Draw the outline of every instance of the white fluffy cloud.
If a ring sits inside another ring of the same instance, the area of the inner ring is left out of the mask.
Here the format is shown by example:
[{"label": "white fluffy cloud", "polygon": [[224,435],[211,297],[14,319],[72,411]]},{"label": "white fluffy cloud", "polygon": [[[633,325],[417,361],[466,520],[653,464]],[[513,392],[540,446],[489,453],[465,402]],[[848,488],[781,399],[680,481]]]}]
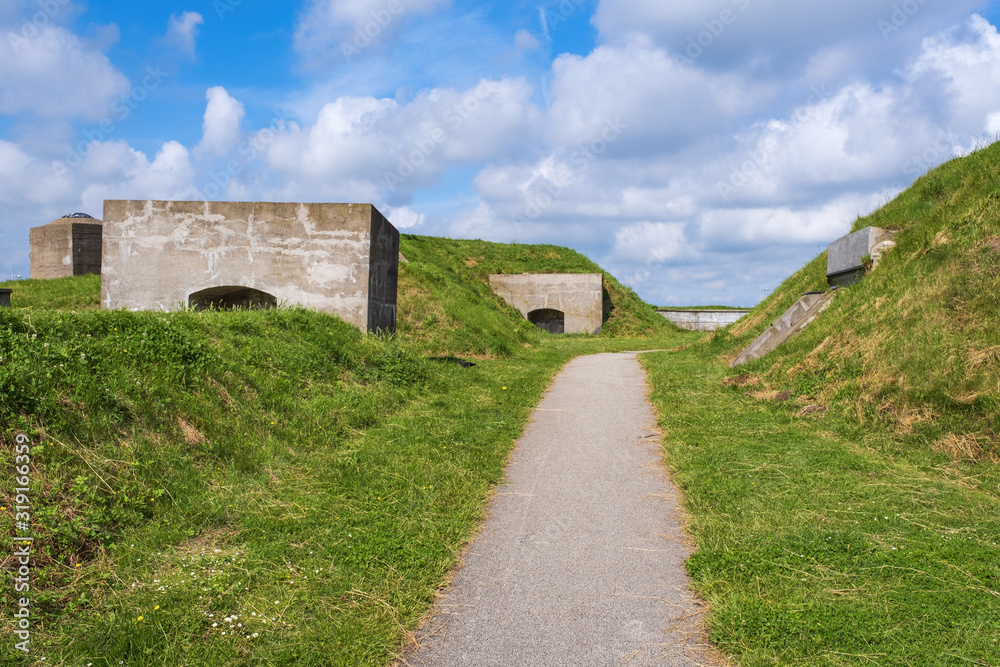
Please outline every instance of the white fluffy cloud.
[{"label": "white fluffy cloud", "polygon": [[386,216],[393,225],[395,227],[400,230],[405,230],[420,226],[425,222],[426,216],[407,207],[389,207],[386,212]]},{"label": "white fluffy cloud", "polygon": [[196,48],[196,42],[200,26],[204,24],[204,19],[202,15],[196,12],[187,11],[177,15],[172,15],[168,21],[168,28],[165,38],[166,43],[176,48],[189,56],[194,56]]},{"label": "white fluffy cloud", "polygon": [[691,252],[685,236],[684,223],[644,222],[623,227],[615,233],[614,255],[620,259],[644,262],[661,263],[677,259]]},{"label": "white fluffy cloud", "polygon": [[206,93],[207,105],[203,121],[203,137],[198,147],[198,152],[205,152],[218,156],[226,155],[235,149],[240,143],[242,132],[241,125],[245,116],[245,109],[243,104],[234,98],[222,87],[212,87]]},{"label": "white fluffy cloud", "polygon": [[523,139],[535,132],[540,112],[530,101],[532,88],[522,79],[495,81],[485,80],[468,90],[436,89],[423,92],[409,103],[401,104],[395,100],[370,97],[342,97],[324,106],[311,126],[289,125],[272,137],[263,148],[269,167],[287,181],[294,182],[296,191],[325,191],[334,183],[361,187],[362,193],[401,204],[415,188],[433,184],[449,167],[511,154],[512,150],[524,150]]},{"label": "white fluffy cloud", "polygon": [[29,112],[48,118],[81,118],[92,121],[100,120],[109,113],[115,100],[128,93],[130,87],[127,79],[115,68],[103,53],[64,28],[49,24],[37,30],[23,33],[12,32],[0,41],[0,114],[13,114]]},{"label": "white fluffy cloud", "polygon": [[980,0],[954,0],[944,3],[927,0],[844,0],[840,2],[793,2],[783,0],[600,0],[593,22],[605,40],[615,42],[637,33],[648,35],[670,53],[684,55],[707,67],[782,73],[822,70],[822,61],[831,58],[844,61],[851,72],[870,71],[887,65],[891,69],[910,48],[937,26],[948,25],[962,20],[985,3]]}]

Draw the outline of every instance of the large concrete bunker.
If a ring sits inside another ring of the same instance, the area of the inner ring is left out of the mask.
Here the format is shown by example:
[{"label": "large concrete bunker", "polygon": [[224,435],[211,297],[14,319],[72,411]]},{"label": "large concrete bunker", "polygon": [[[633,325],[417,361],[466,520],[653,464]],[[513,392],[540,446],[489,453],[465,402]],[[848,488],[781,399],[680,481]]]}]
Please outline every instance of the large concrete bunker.
[{"label": "large concrete bunker", "polygon": [[603,274],[500,274],[489,276],[490,286],[512,306],[518,309],[527,320],[551,333],[598,333],[603,325]]},{"label": "large concrete bunker", "polygon": [[43,226],[29,229],[30,257],[30,278],[35,279],[48,279],[101,273],[102,235],[102,222],[82,213],[73,213]]},{"label": "large concrete bunker", "polygon": [[186,308],[265,308],[283,304],[300,306],[334,314],[366,331],[391,331],[395,328],[399,246],[399,232],[370,204],[325,204],[179,201],[134,201],[112,200],[105,201],[101,303],[104,309],[171,311]]}]

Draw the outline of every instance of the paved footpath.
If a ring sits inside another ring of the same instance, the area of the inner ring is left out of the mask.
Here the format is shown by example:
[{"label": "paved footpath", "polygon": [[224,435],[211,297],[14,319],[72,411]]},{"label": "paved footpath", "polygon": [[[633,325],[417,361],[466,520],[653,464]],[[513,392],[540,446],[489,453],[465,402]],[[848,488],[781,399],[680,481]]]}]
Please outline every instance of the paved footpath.
[{"label": "paved footpath", "polygon": [[689,555],[681,525],[678,493],[665,473],[653,409],[649,403],[644,373],[633,352],[582,357],[567,364],[543,399],[515,450],[504,484],[499,487],[483,529],[463,558],[464,564],[440,598],[431,619],[415,637],[416,645],[399,664],[417,666],[460,666],[710,665],[723,664],[706,645],[702,625],[704,607],[693,598],[682,562]]}]

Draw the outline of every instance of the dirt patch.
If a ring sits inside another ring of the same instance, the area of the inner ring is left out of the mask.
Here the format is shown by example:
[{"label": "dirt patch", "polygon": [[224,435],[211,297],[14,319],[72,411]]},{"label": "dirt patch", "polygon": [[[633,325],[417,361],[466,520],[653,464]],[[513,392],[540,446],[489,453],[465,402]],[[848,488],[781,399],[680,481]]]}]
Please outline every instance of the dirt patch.
[{"label": "dirt patch", "polygon": [[800,410],[796,415],[800,417],[806,416],[812,414],[819,414],[827,412],[828,410],[825,406],[817,405],[807,405]]},{"label": "dirt patch", "polygon": [[177,421],[178,426],[181,431],[185,444],[192,446],[205,444],[207,440],[203,434],[189,422],[182,417],[178,416]]},{"label": "dirt patch", "polygon": [[722,382],[726,386],[733,386],[737,387],[750,386],[755,386],[760,384],[761,380],[759,377],[752,374],[746,374],[738,376],[727,378]]},{"label": "dirt patch", "polygon": [[778,402],[786,402],[792,398],[792,391],[758,391],[756,392],[746,392],[745,395],[759,400]]}]

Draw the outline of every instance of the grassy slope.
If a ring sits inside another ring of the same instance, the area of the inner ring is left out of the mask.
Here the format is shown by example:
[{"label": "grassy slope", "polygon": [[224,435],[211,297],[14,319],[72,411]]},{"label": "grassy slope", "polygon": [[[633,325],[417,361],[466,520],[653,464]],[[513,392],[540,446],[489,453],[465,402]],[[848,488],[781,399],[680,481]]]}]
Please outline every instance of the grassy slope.
[{"label": "grassy slope", "polygon": [[[998,144],[934,170],[884,208],[856,222],[855,230],[871,225],[899,230],[898,245],[862,283],[838,292],[830,308],[795,339],[761,360],[730,370],[726,364],[804,292],[825,288],[825,252],[788,280],[744,320],[677,355],[647,361],[665,428],[668,457],[684,490],[699,554],[688,564],[699,591],[713,605],[712,637],[742,664],[994,664],[1000,652],[1000,414],[1000,212],[1000,148]],[[791,393],[787,403],[769,401],[782,390]],[[799,414],[808,405],[826,407],[829,411]]]},{"label": "grassy slope", "polygon": [[548,245],[499,244],[480,241],[464,241],[402,235],[401,252],[410,262],[401,264],[399,332],[430,353],[452,352],[472,355],[491,354],[505,356],[522,347],[540,341],[542,334],[489,288],[488,275],[498,273],[602,273],[604,277],[604,318],[603,337],[641,337],[677,330],[650,306],[587,258],[571,249]]},{"label": "grassy slope", "polygon": [[[32,495],[34,654],[54,664],[385,664],[426,610],[459,551],[479,524],[490,487],[499,481],[510,449],[549,380],[566,360],[579,353],[663,344],[606,337],[553,337],[536,330],[485,289],[484,274],[500,267],[594,271],[593,265],[565,248],[496,245],[405,237],[403,251],[411,261],[401,270],[401,335],[386,340],[361,334],[333,317],[299,310],[240,313],[111,313],[95,310],[98,282],[93,277],[12,283],[16,308],[0,312],[0,446],[11,451],[17,431],[32,435]],[[610,331],[634,335],[646,331],[686,339],[626,290],[609,280]],[[2,634],[12,636],[12,586],[3,587]],[[477,355],[479,365],[467,370],[447,360],[452,354]],[[0,663],[15,664],[21,657],[8,641],[0,646]],[[12,508],[3,506],[5,535],[15,535]],[[5,456],[3,476],[13,479],[12,456]]]},{"label": "grassy slope", "polygon": [[[855,223],[855,230],[874,225],[899,231],[898,245],[863,282],[838,292],[828,312],[778,352],[738,370],[753,373],[768,384],[852,414],[859,422],[891,428],[897,434],[931,442],[960,456],[955,443],[963,439],[967,458],[1000,458],[1000,244],[1000,143],[949,163],[928,174],[889,205]],[[794,276],[741,323],[714,338],[712,350],[733,356],[803,292],[824,288],[825,253]]]}]

